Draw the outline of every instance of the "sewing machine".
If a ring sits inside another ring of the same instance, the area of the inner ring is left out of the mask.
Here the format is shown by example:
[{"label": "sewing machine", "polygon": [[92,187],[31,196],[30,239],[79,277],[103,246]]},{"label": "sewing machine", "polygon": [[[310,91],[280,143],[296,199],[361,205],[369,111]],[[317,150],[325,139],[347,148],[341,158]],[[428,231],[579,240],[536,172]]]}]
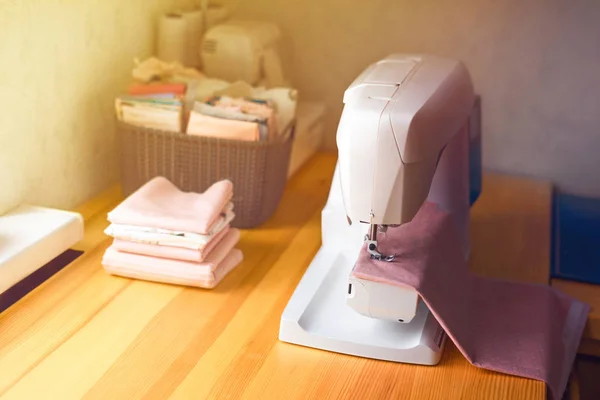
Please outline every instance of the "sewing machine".
[{"label": "sewing machine", "polygon": [[275,87],[288,86],[284,73],[278,50],[281,34],[279,29],[275,24],[256,21],[229,21],[215,26],[207,31],[204,37],[201,53],[205,72],[208,76],[232,82],[240,80],[255,86]]},{"label": "sewing machine", "polygon": [[350,275],[362,247],[373,257],[383,262],[394,260],[395,254],[381,254],[376,237],[390,227],[410,222],[425,201],[434,202],[452,215],[459,232],[465,258],[469,253],[469,214],[470,202],[469,169],[470,118],[475,104],[475,97],[470,76],[464,65],[457,61],[433,56],[415,55],[392,55],[368,67],[350,86],[344,94],[344,107],[337,133],[338,160],[327,202],[322,212],[322,245],[294,292],[282,316],[279,337],[281,341],[347,354],[393,361],[434,365],[440,360],[446,334],[414,290],[355,278]]}]

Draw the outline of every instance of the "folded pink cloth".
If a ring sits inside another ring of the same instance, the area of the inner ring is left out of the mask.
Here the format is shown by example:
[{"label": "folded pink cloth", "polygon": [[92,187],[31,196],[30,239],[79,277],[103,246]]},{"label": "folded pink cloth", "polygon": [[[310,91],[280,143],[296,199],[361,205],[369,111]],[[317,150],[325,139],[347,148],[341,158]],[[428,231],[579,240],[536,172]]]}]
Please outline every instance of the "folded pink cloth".
[{"label": "folded pink cloth", "polygon": [[226,236],[214,249],[203,263],[165,259],[123,252],[119,251],[112,246],[107,249],[102,260],[102,264],[105,270],[111,274],[132,278],[167,283],[208,288],[213,288],[231,271],[243,260],[242,252],[234,247],[239,237],[239,231],[235,229],[230,229]]},{"label": "folded pink cloth", "polygon": [[550,390],[551,398],[559,400],[564,392],[589,310],[589,306],[557,291],[549,286],[509,282],[478,277],[470,273],[450,215],[442,211],[433,203],[426,203],[411,222],[396,228],[389,228],[386,234],[380,235],[380,247],[384,254],[397,253],[396,259],[391,263],[371,259],[364,248],[353,271],[355,277],[400,286],[407,286],[415,289],[463,355],[474,365],[490,370],[534,379],[546,382]]},{"label": "folded pink cloth", "polygon": [[[228,226],[218,233],[201,249],[195,249],[164,245],[160,245],[141,243],[115,238],[112,247],[119,251],[136,254],[178,260],[200,262],[204,261],[210,253],[226,235],[230,231]],[[234,230],[234,237],[233,244],[237,243],[240,235],[238,230]]]},{"label": "folded pink cloth", "polygon": [[155,177],[133,193],[112,211],[108,213],[108,220],[112,223],[117,224],[141,226],[203,234],[210,234],[213,226],[222,214],[223,210],[231,199],[233,190],[233,183],[227,179],[215,183],[202,194],[181,191],[165,177]]}]

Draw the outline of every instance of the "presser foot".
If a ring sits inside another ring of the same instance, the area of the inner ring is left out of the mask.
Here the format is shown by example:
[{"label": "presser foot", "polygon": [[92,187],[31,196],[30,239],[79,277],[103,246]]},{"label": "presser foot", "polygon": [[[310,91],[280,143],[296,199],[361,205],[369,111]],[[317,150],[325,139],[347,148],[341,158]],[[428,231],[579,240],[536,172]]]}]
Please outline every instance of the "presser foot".
[{"label": "presser foot", "polygon": [[377,224],[371,224],[369,232],[365,237],[365,241],[367,242],[367,250],[370,254],[370,258],[375,260],[382,261],[390,262],[394,260],[396,254],[389,255],[385,255],[379,252],[378,249],[377,234],[378,228],[383,232],[387,231],[387,226],[383,225],[379,226],[379,228]]},{"label": "presser foot", "polygon": [[390,262],[394,260],[396,255],[395,254],[389,255],[385,255],[379,252],[377,248],[377,241],[371,240],[367,240],[367,250],[370,254],[370,258],[375,260],[382,261]]}]

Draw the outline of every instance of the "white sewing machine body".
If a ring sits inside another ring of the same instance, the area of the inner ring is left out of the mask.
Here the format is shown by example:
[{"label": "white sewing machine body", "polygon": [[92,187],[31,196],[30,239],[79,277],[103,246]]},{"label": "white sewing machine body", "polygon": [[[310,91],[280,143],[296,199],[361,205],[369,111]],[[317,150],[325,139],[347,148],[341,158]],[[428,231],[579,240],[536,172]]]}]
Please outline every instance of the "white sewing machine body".
[{"label": "white sewing machine body", "polygon": [[461,236],[465,257],[469,252],[469,119],[476,101],[468,70],[459,62],[438,57],[414,55],[393,55],[370,66],[353,82],[344,95],[344,108],[337,132],[338,160],[327,203],[322,212],[322,245],[293,294],[282,316],[279,336],[282,341],[343,353],[386,360],[423,364],[436,364],[441,356],[445,333],[414,290],[353,278],[351,272],[367,237],[367,245],[376,246],[376,232],[384,227],[410,222],[425,201],[434,202],[453,215]]}]

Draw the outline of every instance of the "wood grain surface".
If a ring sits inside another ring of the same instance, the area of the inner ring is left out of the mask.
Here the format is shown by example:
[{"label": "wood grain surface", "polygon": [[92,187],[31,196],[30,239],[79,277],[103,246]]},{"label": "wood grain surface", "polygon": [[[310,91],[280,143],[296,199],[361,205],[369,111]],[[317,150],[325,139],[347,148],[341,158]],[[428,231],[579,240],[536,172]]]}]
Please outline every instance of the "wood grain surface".
[{"label": "wood grain surface", "polygon": [[[194,289],[108,276],[101,268],[100,259],[109,242],[101,231],[107,226],[106,213],[119,199],[114,197],[115,189],[79,209],[87,212],[86,239],[76,247],[87,251],[84,255],[19,302],[0,315],[0,398],[7,399],[345,399],[545,399],[545,387],[541,382],[494,373],[471,366],[450,342],[439,365],[432,367],[407,365],[342,355],[280,342],[277,338],[280,316],[296,285],[320,245],[320,212],[326,199],[336,158],[330,154],[319,154],[290,181],[276,214],[261,228],[243,231],[239,246],[245,257],[244,262],[213,290]],[[473,210],[473,247],[472,268],[481,274],[531,282],[546,282],[548,275],[548,231],[550,212],[550,186],[545,183],[488,174],[485,178],[483,195]]]}]

